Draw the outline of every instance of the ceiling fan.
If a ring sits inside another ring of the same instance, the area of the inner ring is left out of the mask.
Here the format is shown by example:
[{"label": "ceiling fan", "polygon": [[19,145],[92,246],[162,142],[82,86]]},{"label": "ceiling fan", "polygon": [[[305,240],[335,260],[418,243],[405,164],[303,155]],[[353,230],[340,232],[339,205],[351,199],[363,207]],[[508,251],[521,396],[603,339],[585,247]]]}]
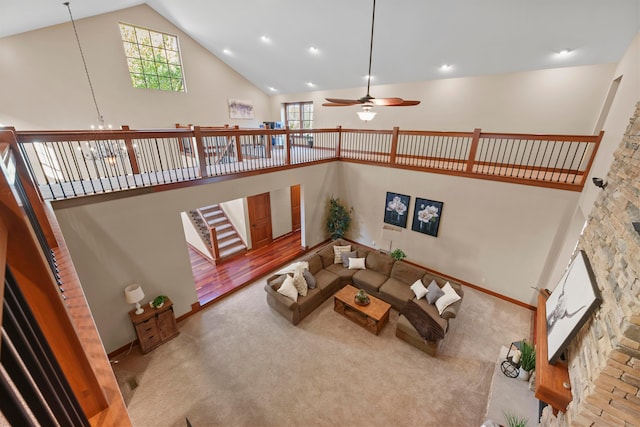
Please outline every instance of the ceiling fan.
[{"label": "ceiling fan", "polygon": [[373,119],[376,113],[370,110],[375,106],[413,106],[421,103],[417,100],[405,100],[399,97],[385,98],[375,98],[370,95],[371,67],[372,61],[373,39],[374,32],[375,12],[376,0],[373,0],[373,9],[371,31],[371,37],[369,55],[369,66],[367,78],[367,92],[365,96],[358,99],[325,98],[329,103],[323,103],[322,106],[335,107],[358,105],[362,105],[363,112],[357,112],[361,119],[366,121]]}]

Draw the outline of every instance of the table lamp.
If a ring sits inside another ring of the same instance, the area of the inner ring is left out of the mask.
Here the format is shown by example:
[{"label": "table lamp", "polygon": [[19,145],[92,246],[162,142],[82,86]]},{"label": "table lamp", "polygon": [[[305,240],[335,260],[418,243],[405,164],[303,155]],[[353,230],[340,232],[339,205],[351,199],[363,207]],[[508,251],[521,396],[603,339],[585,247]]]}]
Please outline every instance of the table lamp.
[{"label": "table lamp", "polygon": [[142,314],[144,311],[139,302],[144,299],[145,295],[140,285],[136,284],[131,284],[125,288],[126,301],[131,304],[136,303],[136,309],[135,314],[138,315]]}]

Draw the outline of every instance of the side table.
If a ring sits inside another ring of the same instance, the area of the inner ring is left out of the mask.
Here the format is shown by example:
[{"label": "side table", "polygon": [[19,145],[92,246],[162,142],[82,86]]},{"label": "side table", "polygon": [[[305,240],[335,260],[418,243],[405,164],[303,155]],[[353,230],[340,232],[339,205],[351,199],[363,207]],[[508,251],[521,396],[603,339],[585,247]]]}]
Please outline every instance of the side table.
[{"label": "side table", "polygon": [[179,334],[173,309],[173,302],[167,297],[162,307],[158,308],[151,307],[147,303],[144,307],[144,312],[139,315],[135,315],[135,310],[130,310],[129,315],[134,327],[143,353],[147,353],[163,343],[173,338]]}]

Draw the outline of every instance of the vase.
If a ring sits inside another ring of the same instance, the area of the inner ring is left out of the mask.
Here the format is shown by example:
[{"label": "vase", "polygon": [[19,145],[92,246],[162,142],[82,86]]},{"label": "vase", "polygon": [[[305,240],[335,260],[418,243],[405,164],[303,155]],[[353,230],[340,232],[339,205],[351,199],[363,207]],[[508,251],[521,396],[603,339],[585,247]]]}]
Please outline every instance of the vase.
[{"label": "vase", "polygon": [[517,378],[524,381],[528,381],[530,376],[530,372],[520,368],[518,373],[518,377]]}]

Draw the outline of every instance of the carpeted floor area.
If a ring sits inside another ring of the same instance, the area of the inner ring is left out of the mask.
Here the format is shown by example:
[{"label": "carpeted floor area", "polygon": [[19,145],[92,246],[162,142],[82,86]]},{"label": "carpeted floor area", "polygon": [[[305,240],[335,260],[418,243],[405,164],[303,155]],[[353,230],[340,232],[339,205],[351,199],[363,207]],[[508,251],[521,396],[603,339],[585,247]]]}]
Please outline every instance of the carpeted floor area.
[{"label": "carpeted floor area", "polygon": [[438,357],[432,358],[394,336],[398,313],[392,310],[389,324],[376,336],[333,311],[333,298],[328,300],[297,326],[293,326],[266,305],[262,279],[179,324],[181,335],[144,356],[137,347],[113,366],[124,395],[134,426],[186,426],[186,416],[194,427],[220,426],[480,426],[484,420],[492,374],[501,346],[531,335],[532,312],[475,290],[465,287],[465,297],[458,318],[451,320],[451,330],[441,345]]}]

